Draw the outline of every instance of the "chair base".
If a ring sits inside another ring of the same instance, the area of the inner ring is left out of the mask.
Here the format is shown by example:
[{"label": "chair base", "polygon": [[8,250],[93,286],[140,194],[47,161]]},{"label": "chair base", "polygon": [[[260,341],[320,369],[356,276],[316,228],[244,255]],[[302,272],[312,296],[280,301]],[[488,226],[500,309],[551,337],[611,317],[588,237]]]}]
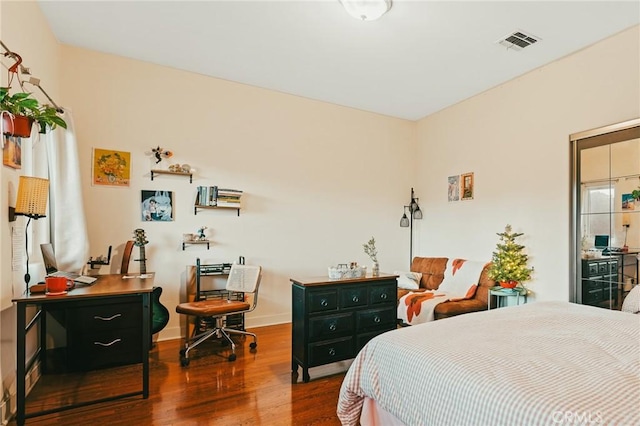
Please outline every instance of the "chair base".
[{"label": "chair base", "polygon": [[228,361],[232,362],[236,360],[236,356],[235,351],[236,345],[231,338],[229,334],[238,334],[253,337],[253,342],[249,344],[252,350],[257,347],[257,336],[253,333],[245,331],[225,328],[222,325],[222,319],[216,319],[216,326],[213,328],[195,336],[194,336],[186,341],[184,349],[180,349],[180,360],[181,366],[186,367],[190,364],[189,352],[200,344],[212,337],[223,338],[223,343],[227,343],[231,345],[231,353],[228,357]]}]

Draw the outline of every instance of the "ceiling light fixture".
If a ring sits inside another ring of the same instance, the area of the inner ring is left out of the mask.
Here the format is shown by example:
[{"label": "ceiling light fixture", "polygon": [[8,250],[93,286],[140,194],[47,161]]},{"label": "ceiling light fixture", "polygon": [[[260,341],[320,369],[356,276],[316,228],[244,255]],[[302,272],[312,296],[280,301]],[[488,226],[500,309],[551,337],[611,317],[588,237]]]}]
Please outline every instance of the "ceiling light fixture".
[{"label": "ceiling light fixture", "polygon": [[369,21],[376,20],[389,11],[392,5],[392,0],[339,0],[340,2],[348,13],[355,18],[364,21]]}]

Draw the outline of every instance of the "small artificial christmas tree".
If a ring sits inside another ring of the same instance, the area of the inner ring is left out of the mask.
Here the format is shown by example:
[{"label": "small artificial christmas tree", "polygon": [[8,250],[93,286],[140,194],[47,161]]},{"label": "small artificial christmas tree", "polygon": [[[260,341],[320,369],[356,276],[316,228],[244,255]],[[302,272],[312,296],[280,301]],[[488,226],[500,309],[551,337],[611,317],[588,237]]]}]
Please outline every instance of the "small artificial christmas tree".
[{"label": "small artificial christmas tree", "polygon": [[488,272],[489,278],[501,283],[508,283],[508,285],[500,284],[506,287],[515,287],[517,284],[530,279],[533,268],[527,268],[528,256],[523,252],[524,246],[516,243],[515,239],[525,234],[519,233],[512,232],[511,225],[507,225],[504,232],[496,234],[500,237],[500,241],[497,245],[497,249],[492,256],[492,264]]}]

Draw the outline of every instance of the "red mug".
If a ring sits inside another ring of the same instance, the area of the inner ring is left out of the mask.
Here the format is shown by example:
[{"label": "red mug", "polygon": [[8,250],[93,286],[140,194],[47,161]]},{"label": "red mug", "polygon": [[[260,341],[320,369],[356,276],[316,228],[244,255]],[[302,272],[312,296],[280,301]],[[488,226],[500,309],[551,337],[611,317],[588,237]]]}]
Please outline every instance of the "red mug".
[{"label": "red mug", "polygon": [[64,294],[67,289],[67,278],[63,277],[48,277],[45,279],[46,285],[46,293],[54,295],[57,294]]}]

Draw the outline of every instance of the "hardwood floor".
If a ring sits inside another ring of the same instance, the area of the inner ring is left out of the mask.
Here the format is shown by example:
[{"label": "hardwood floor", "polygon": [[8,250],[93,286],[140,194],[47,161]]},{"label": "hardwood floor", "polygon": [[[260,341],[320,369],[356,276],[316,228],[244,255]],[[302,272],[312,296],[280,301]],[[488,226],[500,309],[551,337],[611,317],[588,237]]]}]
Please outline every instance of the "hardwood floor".
[{"label": "hardwood floor", "polygon": [[[146,401],[139,396],[65,411],[27,420],[27,424],[48,425],[243,425],[341,425],[335,414],[340,385],[350,362],[337,363],[310,370],[311,381],[305,384],[291,373],[291,323],[252,329],[258,336],[258,347],[254,353],[249,350],[249,341],[237,339],[237,361],[228,362],[226,356],[230,351],[215,341],[204,343],[190,353],[191,361],[189,367],[181,367],[178,353],[183,343],[177,340],[158,342],[150,353],[150,396]],[[118,391],[118,387],[127,385],[140,388],[140,366],[128,367],[80,375],[44,375],[27,400],[28,412],[59,403],[105,396]]]}]

